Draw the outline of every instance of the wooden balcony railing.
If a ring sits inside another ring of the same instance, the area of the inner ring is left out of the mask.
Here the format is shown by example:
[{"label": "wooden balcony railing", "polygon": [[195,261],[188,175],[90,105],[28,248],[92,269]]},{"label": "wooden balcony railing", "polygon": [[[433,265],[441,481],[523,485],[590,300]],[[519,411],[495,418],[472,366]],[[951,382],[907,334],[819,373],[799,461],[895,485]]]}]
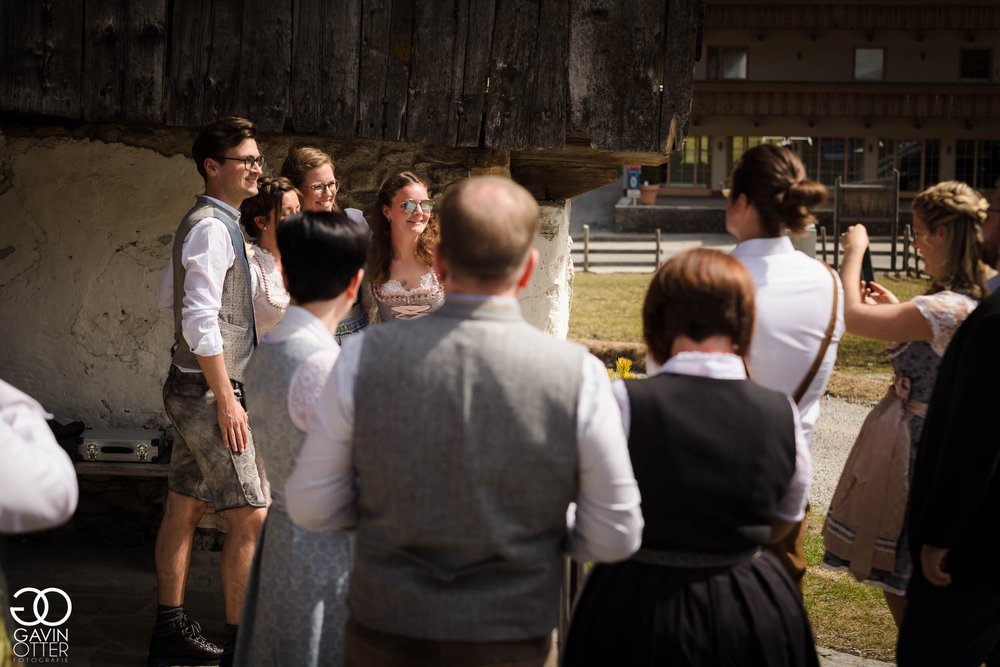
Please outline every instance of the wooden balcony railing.
[{"label": "wooden balcony railing", "polygon": [[695,81],[692,117],[737,115],[762,118],[775,116],[820,117],[901,118],[926,119],[994,119],[1000,116],[1000,87],[993,85],[924,83],[834,83]]}]

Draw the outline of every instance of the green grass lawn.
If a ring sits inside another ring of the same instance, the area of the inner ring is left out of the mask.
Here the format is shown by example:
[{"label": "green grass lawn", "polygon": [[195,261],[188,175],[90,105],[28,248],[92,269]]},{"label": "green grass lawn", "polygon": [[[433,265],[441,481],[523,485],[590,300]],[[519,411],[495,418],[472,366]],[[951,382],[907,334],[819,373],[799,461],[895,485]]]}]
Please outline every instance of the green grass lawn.
[{"label": "green grass lawn", "polygon": [[[578,272],[574,278],[569,330],[569,338],[621,343],[642,343],[641,307],[652,274],[598,274]],[[842,340],[838,351],[837,370],[850,374],[887,376],[893,373],[884,352],[884,343],[847,334]],[[924,292],[928,284],[926,280],[880,276],[878,281],[904,301]]]},{"label": "green grass lawn", "polygon": [[895,656],[896,628],[884,599],[881,589],[856,582],[849,573],[820,566],[824,549],[820,532],[824,516],[811,513],[807,520],[807,529],[804,544],[808,567],[804,581],[804,598],[817,645],[858,656],[892,662]]}]

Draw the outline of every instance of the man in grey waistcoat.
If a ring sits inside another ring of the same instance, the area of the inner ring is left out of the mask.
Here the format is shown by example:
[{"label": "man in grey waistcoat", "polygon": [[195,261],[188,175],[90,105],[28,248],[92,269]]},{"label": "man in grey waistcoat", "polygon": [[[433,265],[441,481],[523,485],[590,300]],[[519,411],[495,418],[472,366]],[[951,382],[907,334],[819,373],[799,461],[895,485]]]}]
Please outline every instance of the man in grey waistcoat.
[{"label": "man in grey waistcoat", "polygon": [[285,490],[291,520],[309,529],[357,526],[345,650],[345,665],[556,665],[551,635],[557,623],[564,552],[582,560],[615,561],[629,557],[640,545],[642,523],[639,498],[619,414],[603,364],[580,346],[550,337],[523,321],[516,296],[529,283],[537,258],[538,207],[529,192],[506,178],[482,177],[463,182],[445,194],[440,207],[441,238],[434,265],[448,295],[442,308],[420,320],[383,323],[348,339],[315,410],[317,415]]},{"label": "man in grey waistcoat", "polygon": [[[243,400],[243,374],[256,343],[250,269],[239,221],[239,205],[255,193],[264,162],[255,140],[255,124],[243,118],[224,118],[203,128],[194,143],[191,152],[206,189],[182,220],[175,236],[172,257],[158,295],[158,305],[175,322],[172,361],[163,392],[165,411],[175,427],[167,499],[155,547],[158,600],[157,618],[149,649],[148,665],[213,664],[231,659],[250,565],[270,495],[257,457]],[[221,575],[227,627],[225,651],[202,636],[198,624],[189,620],[182,605],[195,529],[210,503],[226,518],[229,526],[221,557]]]}]

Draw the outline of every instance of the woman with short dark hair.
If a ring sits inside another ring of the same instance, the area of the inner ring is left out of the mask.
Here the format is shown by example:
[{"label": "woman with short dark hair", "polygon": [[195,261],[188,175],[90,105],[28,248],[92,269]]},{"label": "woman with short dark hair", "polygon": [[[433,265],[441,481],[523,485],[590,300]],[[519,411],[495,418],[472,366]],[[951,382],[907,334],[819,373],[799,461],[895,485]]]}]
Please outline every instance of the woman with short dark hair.
[{"label": "woman with short dark hair", "polygon": [[750,274],[736,259],[714,250],[694,249],[672,258],[655,273],[643,306],[643,333],[649,349],[648,378],[615,383],[635,475],[639,485],[645,525],[641,549],[627,562],[593,567],[573,614],[565,651],[565,666],[597,665],[818,665],[811,631],[798,591],[776,558],[760,547],[783,536],[803,516],[812,467],[795,406],[784,393],[763,389],[747,379],[744,364],[754,326],[754,288]]},{"label": "woman with short dark hair", "polygon": [[286,514],[285,486],[314,415],[316,404],[340,351],[333,334],[359,292],[369,241],[367,231],[340,213],[308,212],[290,216],[277,231],[277,242],[285,264],[285,279],[292,301],[284,317],[262,340],[247,366],[247,402],[253,418],[254,433],[272,489],[272,503],[258,543],[248,582],[236,654],[236,665],[277,667],[285,665],[341,665],[343,631],[347,616],[346,599],[351,559],[351,541],[348,533],[339,530],[309,531],[295,526]]}]

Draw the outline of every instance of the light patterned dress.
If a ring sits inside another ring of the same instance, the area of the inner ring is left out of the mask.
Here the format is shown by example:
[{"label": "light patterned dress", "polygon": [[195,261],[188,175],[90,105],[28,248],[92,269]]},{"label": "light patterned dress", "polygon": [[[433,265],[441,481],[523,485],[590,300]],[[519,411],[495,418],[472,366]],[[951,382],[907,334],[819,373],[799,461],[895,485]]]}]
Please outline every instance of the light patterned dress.
[{"label": "light patterned dress", "polygon": [[248,582],[234,664],[276,667],[288,665],[337,667],[342,663],[344,626],[347,618],[347,599],[353,535],[339,530],[310,531],[294,525],[287,514],[284,498],[285,483],[292,470],[319,398],[341,349],[320,321],[300,306],[290,306],[285,316],[261,342],[247,369],[248,414],[255,433],[262,435],[259,449],[272,486],[272,503],[259,539]]},{"label": "light patterned dress", "polygon": [[[895,385],[909,388],[906,400],[925,406],[930,400],[941,359],[957,329],[979,303],[967,295],[951,291],[943,291],[934,294],[915,297],[912,301],[930,325],[933,333],[933,340],[888,344],[887,349],[895,374]],[[892,571],[872,567],[866,582],[898,595],[904,595],[912,569],[912,564],[904,520],[902,532],[893,544],[879,540],[878,549],[895,549],[895,566]],[[909,422],[911,436],[909,453],[904,465],[893,468],[899,475],[906,469],[906,480],[889,480],[888,489],[902,489],[897,498],[887,498],[883,511],[895,511],[901,515],[905,508],[906,494],[912,480],[912,470],[925,419],[921,414],[913,414]],[[849,542],[854,540],[856,527],[842,524],[828,516],[826,530],[831,530]],[[824,565],[836,568],[850,569],[851,562],[827,551],[823,560]],[[851,466],[852,459],[866,460],[852,451],[841,477],[838,488],[854,475]],[[892,508],[887,505],[900,503],[904,506]]]}]

